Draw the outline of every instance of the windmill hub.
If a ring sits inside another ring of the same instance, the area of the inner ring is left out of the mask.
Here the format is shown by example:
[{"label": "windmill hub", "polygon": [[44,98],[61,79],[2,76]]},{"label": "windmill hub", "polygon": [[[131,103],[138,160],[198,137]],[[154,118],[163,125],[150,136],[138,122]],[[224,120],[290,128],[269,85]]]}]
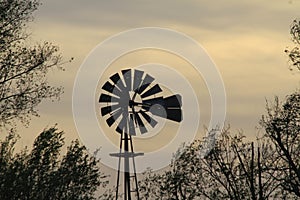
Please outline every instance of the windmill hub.
[{"label": "windmill hub", "polygon": [[137,112],[139,112],[141,110],[142,100],[141,96],[136,92],[132,91],[130,93],[129,91],[130,98],[128,106],[130,110],[132,113]]}]

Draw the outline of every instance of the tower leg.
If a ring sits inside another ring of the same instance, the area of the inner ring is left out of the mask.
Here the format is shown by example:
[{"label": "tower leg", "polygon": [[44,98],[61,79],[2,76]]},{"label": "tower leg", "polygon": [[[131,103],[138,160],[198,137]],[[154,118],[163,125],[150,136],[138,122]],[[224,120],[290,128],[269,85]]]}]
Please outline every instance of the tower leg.
[{"label": "tower leg", "polygon": [[[136,190],[137,200],[141,199],[139,197],[138,183],[136,173],[135,159],[136,158],[132,157],[133,169],[134,176],[132,177],[134,177]],[[129,136],[131,149],[131,152],[134,153],[132,138],[133,137]]]},{"label": "tower leg", "polygon": [[[117,181],[116,196],[116,200],[118,200],[119,185],[120,177],[120,169],[121,161],[121,157],[119,157],[118,160],[118,168],[117,177]],[[119,152],[121,155],[122,150],[123,140],[123,134],[125,133],[122,133],[120,139],[120,145]]]},{"label": "tower leg", "polygon": [[129,151],[129,141],[128,134],[126,133],[124,133],[124,151],[125,155],[124,160],[124,190],[125,200],[131,200],[130,187],[130,175],[129,160],[129,156],[127,155]]}]

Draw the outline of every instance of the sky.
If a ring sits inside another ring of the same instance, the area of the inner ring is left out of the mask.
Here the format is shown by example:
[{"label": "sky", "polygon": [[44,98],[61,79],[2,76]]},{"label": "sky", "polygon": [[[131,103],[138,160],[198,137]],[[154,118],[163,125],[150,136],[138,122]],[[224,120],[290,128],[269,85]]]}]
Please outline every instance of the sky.
[{"label": "sky", "polygon": [[[250,1],[238,0],[189,0],[185,1],[179,0],[152,1],[148,0],[134,0],[118,1],[90,0],[86,1],[76,0],[53,0],[49,1],[45,0],[35,14],[35,20],[29,26],[34,41],[50,41],[59,46],[65,61],[74,56],[74,62],[66,64],[64,72],[54,70],[50,72],[49,77],[51,84],[65,87],[65,91],[58,102],[44,101],[39,107],[40,118],[33,118],[28,128],[18,127],[22,132],[21,145],[31,145],[35,137],[45,128],[57,124],[58,128],[65,131],[67,142],[80,137],[76,129],[72,112],[72,96],[74,83],[80,67],[95,47],[109,37],[134,28],[152,27],[167,28],[184,34],[192,38],[201,45],[214,63],[223,80],[226,94],[226,118],[225,123],[229,124],[233,133],[241,131],[250,139],[254,139],[259,131],[258,126],[259,120],[265,112],[266,99],[272,101],[276,95],[283,99],[287,95],[299,88],[299,73],[289,71],[288,66],[288,59],[284,52],[285,48],[293,46],[289,33],[290,25],[295,18],[299,18],[300,0],[254,0]],[[116,70],[126,66],[138,66],[144,63],[161,63],[175,68],[187,78],[195,91],[202,117],[200,121],[197,137],[204,137],[204,127],[208,125],[210,117],[210,97],[206,86],[203,77],[195,75],[190,65],[182,59],[164,52],[155,50],[143,50],[127,54],[114,61],[106,72],[106,77],[100,77],[99,85]],[[160,142],[171,139],[158,138]],[[143,150],[144,142],[138,149]],[[170,129],[175,126],[169,125]]]}]

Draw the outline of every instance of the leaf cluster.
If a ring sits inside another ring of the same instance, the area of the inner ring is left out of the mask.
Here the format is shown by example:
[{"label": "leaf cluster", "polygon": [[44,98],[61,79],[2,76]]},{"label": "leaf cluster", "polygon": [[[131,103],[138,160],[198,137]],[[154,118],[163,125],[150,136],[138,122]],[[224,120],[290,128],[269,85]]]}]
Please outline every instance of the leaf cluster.
[{"label": "leaf cluster", "polygon": [[290,31],[291,38],[294,44],[294,47],[292,48],[286,48],[285,53],[288,55],[290,63],[290,70],[295,70],[293,69],[300,70],[300,21],[298,20],[294,20],[291,26]]},{"label": "leaf cluster", "polygon": [[42,132],[35,140],[32,150],[25,149],[19,153],[13,153],[18,137],[12,132],[7,136],[5,140],[0,143],[0,199],[31,199],[29,200],[40,199],[48,200],[55,199],[95,199],[95,193],[99,186],[104,187],[108,184],[107,176],[100,172],[99,161],[95,157],[90,155],[85,147],[81,145],[77,139],[68,147],[65,155],[61,156],[61,149],[64,144],[63,132],[59,132],[57,128],[53,127]]},{"label": "leaf cluster", "polygon": [[37,9],[40,4],[38,0],[2,0],[0,3],[0,127],[10,127],[15,126],[17,121],[20,121],[27,126],[32,116],[38,116],[37,107],[44,99],[48,99],[57,100],[62,93],[62,87],[51,86],[46,78],[49,71],[55,68],[62,69],[61,64],[62,57],[58,47],[48,42],[44,42],[34,45],[30,44],[30,36],[26,29],[27,24],[33,19],[33,12]]}]

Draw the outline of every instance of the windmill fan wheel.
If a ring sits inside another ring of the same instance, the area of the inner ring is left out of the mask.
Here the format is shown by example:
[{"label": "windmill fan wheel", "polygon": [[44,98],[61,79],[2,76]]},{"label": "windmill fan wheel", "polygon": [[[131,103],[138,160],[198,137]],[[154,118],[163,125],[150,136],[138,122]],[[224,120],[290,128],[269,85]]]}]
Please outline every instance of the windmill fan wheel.
[{"label": "windmill fan wheel", "polygon": [[132,135],[136,135],[137,133],[144,134],[148,132],[146,124],[153,128],[159,123],[153,118],[153,115],[177,122],[182,121],[182,109],[181,111],[182,103],[181,96],[178,94],[165,97],[161,95],[163,91],[159,85],[154,83],[154,78],[140,70],[132,69],[123,69],[120,73],[116,73],[110,77],[108,81],[106,81],[102,87],[103,92],[100,94],[99,103],[101,103],[101,116],[106,117],[106,123],[110,128],[113,124],[117,124],[116,131],[119,133],[126,133]]}]

